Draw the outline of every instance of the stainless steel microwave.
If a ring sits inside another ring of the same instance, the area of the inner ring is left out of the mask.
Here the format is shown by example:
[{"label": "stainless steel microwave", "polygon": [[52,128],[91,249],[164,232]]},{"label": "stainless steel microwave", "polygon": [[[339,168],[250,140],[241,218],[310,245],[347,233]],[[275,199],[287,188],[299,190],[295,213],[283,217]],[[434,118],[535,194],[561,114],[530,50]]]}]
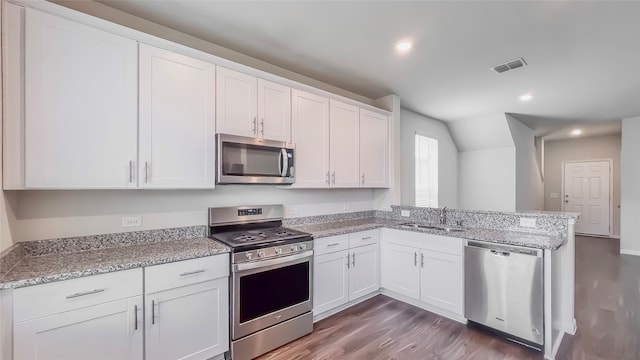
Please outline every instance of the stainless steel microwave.
[{"label": "stainless steel microwave", "polygon": [[216,166],[216,183],[221,184],[294,184],[294,145],[283,142],[224,134],[216,134],[217,147]]}]

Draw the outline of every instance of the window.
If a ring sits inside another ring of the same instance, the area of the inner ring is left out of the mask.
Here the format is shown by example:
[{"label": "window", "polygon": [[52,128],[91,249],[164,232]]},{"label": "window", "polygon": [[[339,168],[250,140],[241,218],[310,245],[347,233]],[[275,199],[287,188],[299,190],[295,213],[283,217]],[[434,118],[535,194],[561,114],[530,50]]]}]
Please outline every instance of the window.
[{"label": "window", "polygon": [[424,207],[438,207],[438,140],[423,135],[415,134],[415,206]]}]

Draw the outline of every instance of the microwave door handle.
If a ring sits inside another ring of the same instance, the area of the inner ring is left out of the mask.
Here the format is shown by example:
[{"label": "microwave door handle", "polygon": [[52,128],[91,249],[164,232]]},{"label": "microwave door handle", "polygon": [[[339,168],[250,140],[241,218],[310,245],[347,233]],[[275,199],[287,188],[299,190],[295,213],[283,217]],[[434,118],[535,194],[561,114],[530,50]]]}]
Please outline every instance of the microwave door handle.
[{"label": "microwave door handle", "polygon": [[283,148],[281,151],[280,157],[283,161],[282,160],[281,173],[281,177],[286,177],[287,175],[288,170],[289,166],[288,162],[288,157],[287,150]]}]

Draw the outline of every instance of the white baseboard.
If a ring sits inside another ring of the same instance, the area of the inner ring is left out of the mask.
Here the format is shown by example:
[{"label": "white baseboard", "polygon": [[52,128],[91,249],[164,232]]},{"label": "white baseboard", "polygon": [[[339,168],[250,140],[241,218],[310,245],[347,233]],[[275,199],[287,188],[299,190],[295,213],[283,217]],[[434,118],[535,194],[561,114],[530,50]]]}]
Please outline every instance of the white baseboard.
[{"label": "white baseboard", "polygon": [[463,317],[463,315],[450,312],[451,311],[444,310],[422,302],[394,292],[386,289],[381,289],[382,294],[417,307],[436,314],[450,319],[461,323],[466,324],[467,323],[467,319]]},{"label": "white baseboard", "polygon": [[569,329],[565,329],[567,330],[566,332],[571,335],[575,335],[577,330],[577,323],[575,317],[572,321],[571,325]]},{"label": "white baseboard", "polygon": [[380,291],[377,291],[370,294],[342,305],[317,315],[313,315],[313,322],[315,323],[326,318],[338,313],[348,308],[372,298],[380,294]]},{"label": "white baseboard", "polygon": [[609,237],[613,239],[617,239],[618,240],[620,239],[620,235],[610,235]]},{"label": "white baseboard", "polygon": [[640,256],[640,251],[636,250],[634,250],[620,249],[620,253],[623,254],[629,255]]}]

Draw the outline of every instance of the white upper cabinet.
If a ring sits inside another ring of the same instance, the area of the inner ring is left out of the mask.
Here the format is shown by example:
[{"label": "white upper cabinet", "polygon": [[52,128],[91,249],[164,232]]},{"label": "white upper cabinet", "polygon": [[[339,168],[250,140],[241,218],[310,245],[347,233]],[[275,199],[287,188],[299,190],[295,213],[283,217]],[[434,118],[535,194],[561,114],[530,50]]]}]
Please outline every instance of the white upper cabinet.
[{"label": "white upper cabinet", "polygon": [[216,79],[216,102],[217,106],[216,117],[216,132],[241,136],[254,137],[257,135],[258,124],[257,119],[257,81],[256,77],[217,66]]},{"label": "white upper cabinet", "polygon": [[291,89],[292,88],[258,78],[258,115],[257,136],[261,138],[286,142],[291,142]]},{"label": "white upper cabinet", "polygon": [[139,165],[138,169],[139,187],[144,188],[213,188],[215,183],[214,173],[215,157],[215,65],[189,57],[145,44],[140,44],[140,87],[139,104],[140,108],[139,129]]},{"label": "white upper cabinet", "polygon": [[388,116],[362,109],[360,111],[360,141],[359,146],[360,164],[360,183],[362,187],[382,188],[389,187],[389,120]]},{"label": "white upper cabinet", "polygon": [[292,139],[295,145],[294,163],[295,167],[295,183],[292,187],[320,188],[328,187],[329,183],[329,99],[316,95],[293,89],[292,94]]},{"label": "white upper cabinet", "polygon": [[25,22],[24,108],[25,114],[25,188],[136,188],[134,169],[137,156],[137,45],[136,41],[31,9],[26,7]]},{"label": "white upper cabinet", "polygon": [[291,88],[246,74],[221,67],[217,67],[217,97],[217,123],[216,132],[241,136],[254,137],[286,142],[291,142]]},{"label": "white upper cabinet", "polygon": [[332,100],[330,102],[330,187],[348,187],[350,188],[359,186],[359,173],[358,169],[359,157],[359,108],[355,106]]}]

